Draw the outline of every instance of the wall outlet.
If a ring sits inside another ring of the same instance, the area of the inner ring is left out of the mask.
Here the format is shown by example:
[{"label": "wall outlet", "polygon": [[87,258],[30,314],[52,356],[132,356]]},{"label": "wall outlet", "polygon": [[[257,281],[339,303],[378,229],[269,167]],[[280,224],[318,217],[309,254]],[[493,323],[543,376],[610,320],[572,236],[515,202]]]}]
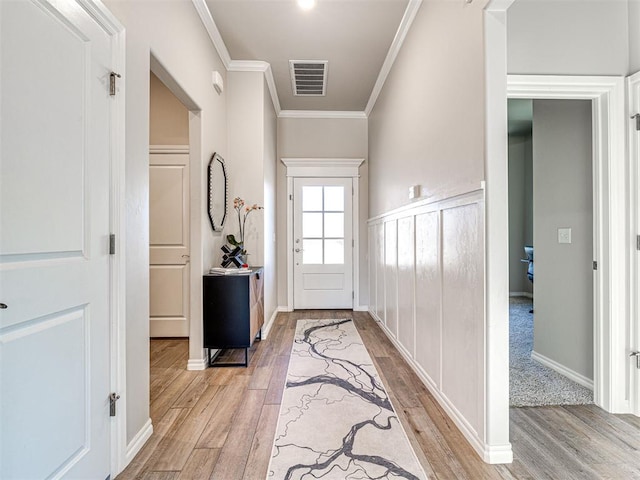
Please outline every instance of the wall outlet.
[{"label": "wall outlet", "polygon": [[571,228],[559,228],[558,231],[558,243],[563,244],[570,244],[572,243],[571,234]]}]

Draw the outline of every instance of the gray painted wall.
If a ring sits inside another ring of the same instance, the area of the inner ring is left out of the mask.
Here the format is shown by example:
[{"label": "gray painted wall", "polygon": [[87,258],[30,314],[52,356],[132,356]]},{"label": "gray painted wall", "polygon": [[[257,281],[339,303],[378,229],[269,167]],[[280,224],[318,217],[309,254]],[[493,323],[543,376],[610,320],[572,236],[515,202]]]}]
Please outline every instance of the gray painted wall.
[{"label": "gray painted wall", "polygon": [[521,262],[521,259],[525,258],[524,245],[533,245],[533,188],[532,165],[532,140],[531,135],[510,136],[508,147],[509,177],[509,292],[518,292],[533,293],[533,287],[527,276],[527,264]]},{"label": "gray painted wall", "polygon": [[[533,126],[534,238],[535,254],[534,351],[588,378],[593,380],[593,319],[592,264],[593,254],[591,102],[579,100],[535,100],[533,108],[534,121]],[[572,244],[558,244],[558,228],[572,228]]]},{"label": "gray painted wall", "polygon": [[[249,206],[256,203],[265,209],[252,212],[247,220],[245,234],[245,247],[249,254],[248,264],[264,266],[264,309],[265,321],[269,320],[276,308],[277,287],[276,282],[277,270],[274,234],[276,228],[275,183],[276,137],[276,119],[270,95],[262,72],[227,72],[228,105],[228,143],[229,153],[225,163],[234,173],[229,180],[229,221],[225,224],[223,238],[228,234],[238,234],[239,228],[236,213],[231,203],[235,197],[242,197]],[[218,264],[222,256],[219,248],[215,254]]]},{"label": "gray painted wall", "polygon": [[409,203],[408,188],[419,183],[424,197],[449,197],[454,191],[479,189],[484,176],[485,123],[485,103],[483,30],[483,9],[486,3],[476,1],[470,4],[462,2],[424,2],[419,10],[369,119],[370,193],[369,197],[370,217],[375,216]]},{"label": "gray painted wall", "polygon": [[564,74],[587,75],[625,75],[629,73],[630,42],[635,41],[631,49],[634,64],[638,65],[640,58],[637,29],[639,25],[637,0],[632,0],[635,19],[629,16],[629,6],[626,0],[517,0],[508,10],[508,74]]},{"label": "gray painted wall", "polygon": [[640,71],[640,0],[629,0],[628,4],[629,10],[629,75]]},{"label": "gray painted wall", "polygon": [[[360,201],[359,205],[360,215],[360,288],[360,305],[368,305],[368,293],[367,230],[366,221],[369,215],[368,198],[369,167],[368,162],[368,128],[367,119],[324,119],[278,118],[278,158],[364,158],[365,162],[360,166]],[[278,292],[278,305],[287,306],[287,267],[286,234],[287,190],[286,167],[278,159],[277,186],[277,206],[279,214],[277,220]]]}]

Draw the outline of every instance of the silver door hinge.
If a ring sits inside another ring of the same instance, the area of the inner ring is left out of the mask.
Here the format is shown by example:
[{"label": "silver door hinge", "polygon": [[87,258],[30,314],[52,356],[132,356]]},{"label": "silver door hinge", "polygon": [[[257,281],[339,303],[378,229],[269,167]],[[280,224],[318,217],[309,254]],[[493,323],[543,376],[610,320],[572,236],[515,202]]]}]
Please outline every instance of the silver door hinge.
[{"label": "silver door hinge", "polygon": [[115,96],[116,94],[116,77],[121,79],[121,75],[117,73],[113,72],[110,73],[109,92],[110,96]]},{"label": "silver door hinge", "polygon": [[291,200],[293,200],[293,196],[291,193],[289,196],[289,200],[293,201]]},{"label": "silver door hinge", "polygon": [[598,266],[597,261],[593,261],[593,270],[597,270],[598,268]]},{"label": "silver door hinge", "polygon": [[110,403],[110,416],[115,418],[116,414],[116,401],[120,399],[120,395],[119,395],[115,393],[111,393],[109,397]]},{"label": "silver door hinge", "polygon": [[638,112],[630,117],[631,119],[635,119],[636,126],[636,130],[639,131],[640,131],[640,115]]},{"label": "silver door hinge", "polygon": [[116,251],[116,238],[115,234],[110,234],[109,237],[109,254],[111,255],[115,255]]},{"label": "silver door hinge", "polygon": [[636,246],[637,250],[639,250],[640,252],[640,235],[637,235],[636,240]]},{"label": "silver door hinge", "polygon": [[352,299],[356,298],[355,297],[354,291],[352,291]]},{"label": "silver door hinge", "polygon": [[636,359],[636,366],[639,370],[640,368],[640,352],[636,352],[638,351],[634,352],[631,352],[629,356],[631,357],[635,357]]}]

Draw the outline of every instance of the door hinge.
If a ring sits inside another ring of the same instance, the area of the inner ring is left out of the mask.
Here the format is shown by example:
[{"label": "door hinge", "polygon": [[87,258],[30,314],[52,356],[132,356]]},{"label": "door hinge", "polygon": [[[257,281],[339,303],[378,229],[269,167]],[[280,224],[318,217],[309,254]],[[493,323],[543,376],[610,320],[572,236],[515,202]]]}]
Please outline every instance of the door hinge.
[{"label": "door hinge", "polygon": [[115,255],[116,251],[116,235],[114,234],[110,234],[109,237],[109,254],[111,255]]},{"label": "door hinge", "polygon": [[640,131],[640,115],[638,112],[630,117],[631,119],[635,119],[635,123],[636,131]]},{"label": "door hinge", "polygon": [[352,299],[356,298],[355,297],[354,291],[352,291]]},{"label": "door hinge", "polygon": [[598,268],[598,266],[597,261],[593,261],[593,270],[597,270]]},{"label": "door hinge", "polygon": [[636,240],[636,246],[637,250],[639,250],[640,252],[640,235],[637,235]]},{"label": "door hinge", "polygon": [[121,75],[117,73],[111,71],[110,75],[109,92],[110,96],[115,96],[116,94],[116,77],[121,79]]},{"label": "door hinge", "polygon": [[119,395],[115,393],[111,393],[109,397],[110,403],[110,416],[115,418],[116,414],[116,401],[120,399],[120,395]]},{"label": "door hinge", "polygon": [[356,240],[352,239],[352,248],[356,247],[355,246],[355,241]]},{"label": "door hinge", "polygon": [[293,196],[291,193],[289,196],[289,200],[292,201],[293,200]]}]

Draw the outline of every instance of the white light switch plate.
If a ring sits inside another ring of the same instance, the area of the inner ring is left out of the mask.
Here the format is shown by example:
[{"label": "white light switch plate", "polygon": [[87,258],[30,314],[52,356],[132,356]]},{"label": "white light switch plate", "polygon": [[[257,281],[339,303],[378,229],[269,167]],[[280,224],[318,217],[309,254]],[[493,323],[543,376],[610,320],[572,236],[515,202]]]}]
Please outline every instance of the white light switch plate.
[{"label": "white light switch plate", "polygon": [[570,244],[572,243],[571,234],[571,228],[559,228],[558,231],[558,243],[563,244]]}]

